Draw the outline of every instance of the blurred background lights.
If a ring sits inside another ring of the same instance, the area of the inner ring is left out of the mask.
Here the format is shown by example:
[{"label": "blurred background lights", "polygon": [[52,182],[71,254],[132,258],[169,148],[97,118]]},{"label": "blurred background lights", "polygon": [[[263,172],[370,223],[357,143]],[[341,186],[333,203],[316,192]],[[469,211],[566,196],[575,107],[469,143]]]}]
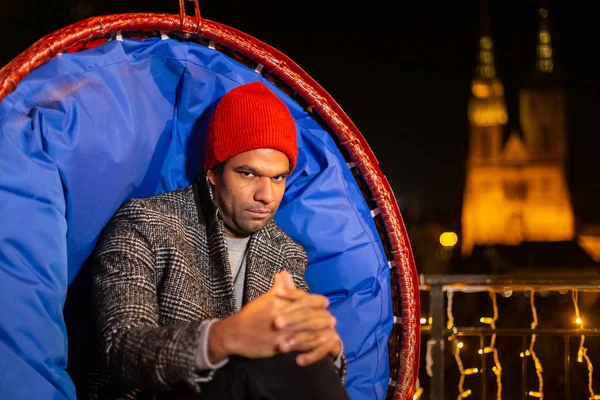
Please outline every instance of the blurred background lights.
[{"label": "blurred background lights", "polygon": [[441,245],[445,247],[452,247],[456,245],[458,241],[458,237],[456,233],[454,232],[445,232],[440,235],[440,236],[439,240]]}]

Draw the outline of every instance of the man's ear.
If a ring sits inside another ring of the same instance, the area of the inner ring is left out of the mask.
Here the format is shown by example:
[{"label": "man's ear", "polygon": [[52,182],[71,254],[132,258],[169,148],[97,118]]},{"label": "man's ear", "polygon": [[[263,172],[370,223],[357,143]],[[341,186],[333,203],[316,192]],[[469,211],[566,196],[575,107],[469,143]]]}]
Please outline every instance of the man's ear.
[{"label": "man's ear", "polygon": [[206,172],[206,176],[207,176],[210,183],[214,186],[216,181],[216,175],[217,175],[214,167],[213,167]]}]

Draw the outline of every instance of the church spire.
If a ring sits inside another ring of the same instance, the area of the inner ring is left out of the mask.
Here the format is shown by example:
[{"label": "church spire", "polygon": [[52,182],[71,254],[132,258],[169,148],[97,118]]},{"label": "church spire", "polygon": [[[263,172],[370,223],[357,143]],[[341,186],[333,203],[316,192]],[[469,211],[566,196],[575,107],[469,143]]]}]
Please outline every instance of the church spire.
[{"label": "church spire", "polygon": [[548,20],[548,10],[546,0],[541,0],[540,11],[539,9],[540,21],[538,37],[536,67],[539,72],[546,73],[552,73],[554,69],[553,52]]},{"label": "church spire", "polygon": [[477,78],[492,79],[496,77],[496,73],[493,49],[493,43],[490,24],[490,19],[487,10],[487,6],[485,2],[482,2],[482,9],[480,35],[478,49],[478,57],[476,71]]},{"label": "church spire", "polygon": [[[507,124],[507,112],[504,100],[504,87],[496,72],[493,44],[490,19],[487,9],[487,4],[486,0],[481,0],[481,7],[480,31],[475,75],[471,85],[472,95],[469,105],[468,112],[471,125],[480,127],[499,126]],[[496,144],[500,146],[500,141]]]}]

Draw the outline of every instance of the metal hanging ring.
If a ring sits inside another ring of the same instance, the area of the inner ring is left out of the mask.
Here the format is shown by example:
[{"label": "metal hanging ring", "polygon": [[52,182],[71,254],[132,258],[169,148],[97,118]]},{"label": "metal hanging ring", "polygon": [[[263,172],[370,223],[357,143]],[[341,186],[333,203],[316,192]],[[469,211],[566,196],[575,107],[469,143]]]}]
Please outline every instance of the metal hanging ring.
[{"label": "metal hanging ring", "polygon": [[[195,33],[199,32],[202,26],[202,20],[200,12],[199,4],[198,0],[187,0],[194,3],[196,22]],[[186,18],[185,4],[185,0],[179,0],[180,12],[180,31],[184,31],[184,25]]]}]

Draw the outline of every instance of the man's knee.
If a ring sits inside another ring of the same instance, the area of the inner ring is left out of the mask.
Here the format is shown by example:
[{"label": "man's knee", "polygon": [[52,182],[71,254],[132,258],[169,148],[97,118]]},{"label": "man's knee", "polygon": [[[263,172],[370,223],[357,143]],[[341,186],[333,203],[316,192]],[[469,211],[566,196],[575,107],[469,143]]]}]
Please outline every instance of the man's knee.
[{"label": "man's knee", "polygon": [[297,356],[301,353],[295,352],[291,352],[287,353],[281,353],[269,358],[257,359],[250,359],[240,357],[232,361],[236,363],[240,367],[250,367],[254,370],[259,369],[264,369],[270,371],[277,371],[278,374],[290,371],[296,373],[300,373],[303,371],[316,370],[327,370],[335,372],[335,368],[332,361],[329,357],[325,357],[319,361],[308,366],[299,366],[296,361]]},{"label": "man's knee", "polygon": [[326,357],[315,363],[307,366],[299,366],[295,360],[299,353],[293,352],[276,355],[270,358],[260,359],[248,359],[242,358],[230,359],[234,364],[232,372],[245,381],[247,386],[252,386],[252,391],[270,395],[257,398],[276,399],[310,399],[347,400],[348,396],[342,384],[341,379],[337,372],[331,359]]}]

